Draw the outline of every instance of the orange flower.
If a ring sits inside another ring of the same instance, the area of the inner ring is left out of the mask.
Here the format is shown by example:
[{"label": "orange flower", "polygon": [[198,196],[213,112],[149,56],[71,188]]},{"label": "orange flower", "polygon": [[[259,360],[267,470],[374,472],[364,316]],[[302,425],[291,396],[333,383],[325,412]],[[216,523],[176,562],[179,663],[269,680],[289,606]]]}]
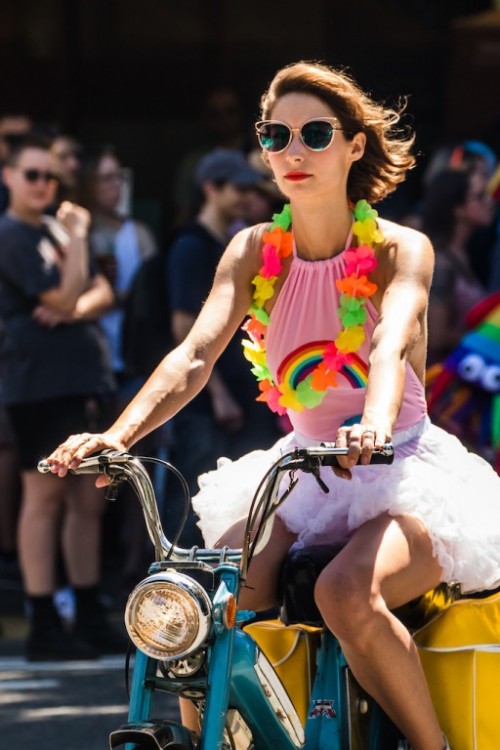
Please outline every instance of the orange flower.
[{"label": "orange flower", "polygon": [[323,361],[315,368],[312,374],[311,386],[318,391],[324,391],[329,387],[337,387],[336,374],[334,371],[328,369]]},{"label": "orange flower", "polygon": [[264,233],[263,238],[264,244],[271,244],[275,246],[280,256],[284,258],[289,256],[292,251],[293,245],[292,232],[284,232],[281,227],[274,227],[271,231]]},{"label": "orange flower", "polygon": [[355,274],[352,274],[345,278],[336,280],[337,289],[341,292],[356,298],[363,297],[370,297],[377,291],[377,285],[369,281],[366,275],[357,278]]}]

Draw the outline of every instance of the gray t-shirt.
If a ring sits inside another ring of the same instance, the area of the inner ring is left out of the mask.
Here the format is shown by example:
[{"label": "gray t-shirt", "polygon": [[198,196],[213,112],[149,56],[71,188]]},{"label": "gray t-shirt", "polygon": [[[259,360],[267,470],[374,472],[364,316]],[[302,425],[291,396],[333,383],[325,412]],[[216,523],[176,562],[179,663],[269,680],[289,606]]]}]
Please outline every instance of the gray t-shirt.
[{"label": "gray t-shirt", "polygon": [[39,295],[60,284],[60,273],[55,257],[60,251],[59,245],[47,227],[35,227],[5,215],[0,217],[0,315],[3,331],[1,345],[2,373],[2,401],[7,404],[31,402],[72,395],[96,395],[108,393],[113,390],[113,380],[105,341],[97,323],[88,321],[57,325],[53,328],[44,327],[33,319],[32,312],[39,303]]}]

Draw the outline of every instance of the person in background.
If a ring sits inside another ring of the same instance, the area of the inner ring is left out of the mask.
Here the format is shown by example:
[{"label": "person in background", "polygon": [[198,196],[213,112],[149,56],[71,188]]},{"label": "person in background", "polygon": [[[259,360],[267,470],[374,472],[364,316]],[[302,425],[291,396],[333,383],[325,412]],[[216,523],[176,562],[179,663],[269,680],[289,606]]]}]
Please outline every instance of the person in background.
[{"label": "person in background", "polygon": [[[262,181],[262,173],[251,167],[243,153],[233,149],[215,149],[200,159],[196,171],[196,181],[203,195],[203,202],[196,219],[179,231],[168,253],[167,281],[173,339],[177,345],[185,339],[210,291],[217,266],[236,222],[243,220],[250,192]],[[261,405],[255,403],[255,387],[241,354],[240,336],[234,336],[205,387],[173,420],[174,438],[171,460],[186,478],[192,494],[197,491],[197,476],[214,467],[220,455],[232,458],[259,446],[272,444],[278,435],[277,422]],[[201,540],[192,514],[184,537],[184,543],[197,543]],[[171,515],[179,512],[172,505]]]},{"label": "person in background", "polygon": [[[123,329],[127,299],[133,280],[142,264],[157,253],[157,244],[154,235],[146,225],[130,216],[123,205],[125,182],[124,171],[113,146],[105,146],[92,153],[88,153],[82,164],[81,202],[90,212],[89,248],[91,259],[113,287],[115,297],[113,307],[100,317],[99,323],[106,338],[111,356],[113,372],[117,386],[113,401],[113,411],[117,415],[145,380],[138,372],[130,372],[124,357]],[[136,581],[146,568],[147,536],[142,525],[140,506],[127,486],[121,489],[119,507],[110,508],[107,513],[106,524],[117,514],[116,521],[121,530],[125,558],[122,573],[125,585]],[[151,454],[155,449],[154,439],[150,439],[147,449]]]},{"label": "person in background", "polygon": [[[436,252],[436,261],[429,301],[428,366],[444,359],[459,342],[465,331],[465,317],[470,308],[486,296],[487,290],[473,271],[467,245],[474,232],[480,228],[490,226],[493,216],[493,200],[487,189],[488,179],[481,171],[462,167],[449,167],[436,173],[428,185],[424,196],[422,214],[423,231],[431,238]],[[488,253],[488,247],[477,248],[477,252]]]},{"label": "person in background", "polygon": [[[20,479],[18,458],[12,428],[4,405],[0,402],[0,577],[17,580],[19,576],[19,570],[16,537],[20,495]],[[5,111],[0,115],[0,215],[7,209],[9,197],[7,188],[3,181],[3,168],[9,157],[11,148],[17,144],[32,129],[32,120],[25,112],[15,110]],[[0,392],[1,390],[1,360],[0,362]],[[0,329],[0,342],[4,333]]]},{"label": "person in background", "polygon": [[[422,178],[422,200],[416,205],[414,210],[402,219],[402,223],[416,229],[423,230],[423,198],[429,189],[430,184],[440,172],[450,169],[465,169],[478,174],[483,179],[490,181],[495,171],[498,161],[496,153],[487,144],[480,141],[471,139],[453,143],[449,143],[439,147],[432,153]],[[470,267],[474,275],[484,286],[488,286],[492,277],[492,267],[500,233],[500,225],[497,211],[496,217],[493,213],[489,225],[477,226],[468,239],[466,247]]]},{"label": "person in background", "polygon": [[283,203],[284,197],[277,185],[275,180],[271,171],[262,158],[260,150],[254,149],[249,154],[247,158],[250,165],[261,175],[261,179],[249,189],[245,207],[244,219],[245,225],[248,226],[271,220],[273,215],[279,211]]},{"label": "person in background", "polygon": [[91,258],[115,290],[115,307],[100,318],[100,323],[106,336],[111,353],[114,372],[119,384],[117,398],[126,400],[138,385],[129,378],[121,352],[123,313],[123,305],[132,281],[142,262],[157,252],[156,240],[148,227],[122,212],[121,208],[125,178],[122,167],[113,147],[105,146],[86,158],[83,164],[81,204],[90,211],[91,221],[89,236],[89,246]]},{"label": "person in background", "polygon": [[[113,304],[113,291],[104,276],[92,272],[89,261],[87,238],[90,218],[87,211],[71,203],[62,203],[56,219],[43,213],[54,202],[58,180],[58,164],[46,139],[28,137],[10,152],[3,176],[9,191],[9,208],[0,219],[0,314],[4,330],[2,350],[2,400],[6,406],[18,448],[22,482],[22,501],[19,522],[19,555],[31,626],[25,650],[28,660],[92,659],[104,653],[125,651],[127,639],[106,621],[99,598],[100,538],[104,498],[91,481],[78,482],[71,475],[61,485],[38,474],[36,463],[48,453],[51,443],[70,429],[94,430],[101,422],[106,400],[114,386],[105,342],[95,319]],[[73,632],[66,631],[54,605],[58,545],[62,546],[67,578],[76,596],[76,620]]]},{"label": "person in background", "polygon": [[52,151],[58,162],[58,168],[59,180],[56,200],[57,206],[65,200],[77,203],[79,198],[82,161],[82,151],[80,143],[71,135],[60,132],[56,134],[52,140]]},{"label": "person in background", "polygon": [[236,149],[246,152],[250,146],[244,127],[243,107],[238,92],[230,86],[222,85],[213,88],[207,93],[202,104],[198,136],[195,140],[198,145],[181,158],[174,181],[172,196],[175,210],[174,225],[178,227],[193,219],[199,209],[199,191],[195,175],[198,162],[206,154],[216,148]]}]

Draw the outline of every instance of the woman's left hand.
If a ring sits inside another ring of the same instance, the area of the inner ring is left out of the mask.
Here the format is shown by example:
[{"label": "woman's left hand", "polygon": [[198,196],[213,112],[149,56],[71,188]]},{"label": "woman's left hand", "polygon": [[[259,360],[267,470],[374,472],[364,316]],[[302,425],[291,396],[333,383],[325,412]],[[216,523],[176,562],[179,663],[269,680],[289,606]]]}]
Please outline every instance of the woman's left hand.
[{"label": "woman's left hand", "polygon": [[347,455],[337,457],[341,468],[334,468],[333,470],[336,475],[345,479],[352,479],[352,474],[350,469],[360,461],[361,465],[366,465],[370,463],[372,453],[375,448],[382,448],[385,443],[391,442],[392,436],[392,432],[387,426],[372,424],[362,424],[360,423],[347,426],[343,426],[339,428],[335,442],[335,447],[347,447],[348,451]]}]

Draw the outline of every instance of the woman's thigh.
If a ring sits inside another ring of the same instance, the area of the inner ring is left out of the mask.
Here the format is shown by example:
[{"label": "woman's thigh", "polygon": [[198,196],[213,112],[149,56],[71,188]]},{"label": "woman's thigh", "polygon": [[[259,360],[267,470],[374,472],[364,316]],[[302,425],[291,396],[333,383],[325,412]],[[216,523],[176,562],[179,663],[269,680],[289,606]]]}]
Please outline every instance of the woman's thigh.
[{"label": "woman's thigh", "polygon": [[392,516],[385,514],[364,524],[354,532],[346,546],[322,573],[321,582],[323,586],[331,583],[333,589],[345,594],[370,598],[380,595],[390,609],[394,609],[423,594],[437,585],[441,578],[441,569],[433,553],[431,540],[423,524],[416,518],[409,516]]},{"label": "woman's thigh", "polygon": [[[272,533],[268,543],[263,550],[253,557],[249,567],[247,579],[241,590],[239,598],[239,608],[248,609],[259,611],[270,609],[278,604],[278,585],[282,564],[290,548],[296,539],[296,535],[288,531],[280,518],[276,517],[274,523]],[[243,541],[246,523],[246,518],[233,526],[222,536],[216,546],[226,545],[233,549],[241,548]]]}]

